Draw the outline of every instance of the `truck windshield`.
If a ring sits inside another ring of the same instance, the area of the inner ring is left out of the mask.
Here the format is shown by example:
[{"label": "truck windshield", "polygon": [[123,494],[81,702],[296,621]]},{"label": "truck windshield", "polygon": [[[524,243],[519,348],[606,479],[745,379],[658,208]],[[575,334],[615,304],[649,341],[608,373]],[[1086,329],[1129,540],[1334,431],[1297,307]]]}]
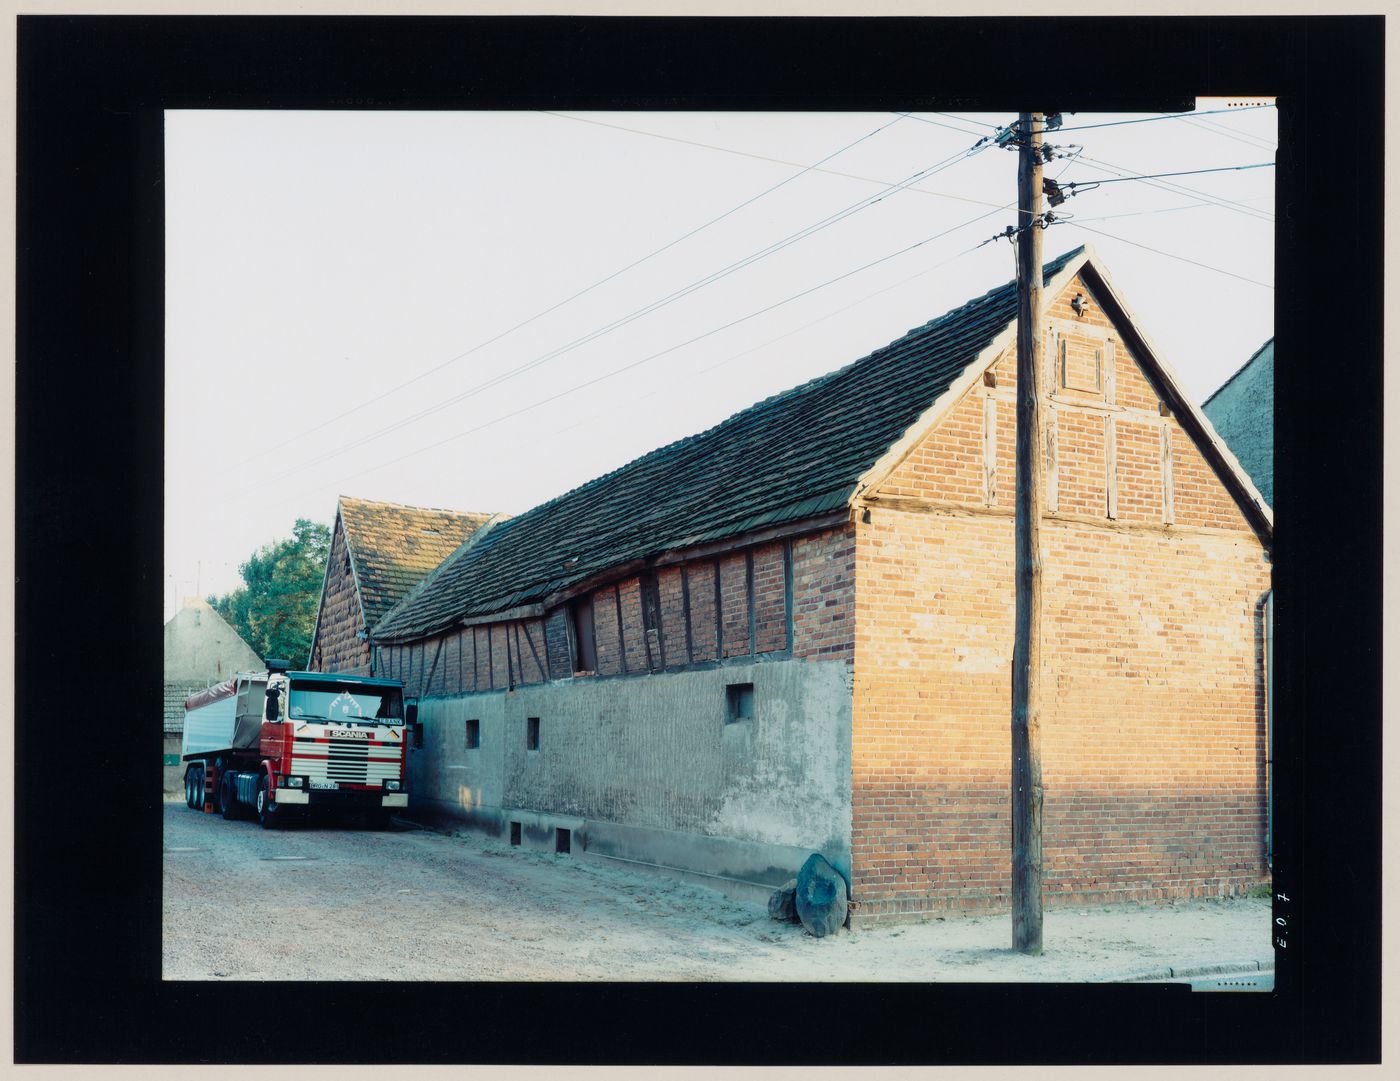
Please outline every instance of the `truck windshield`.
[{"label": "truck windshield", "polygon": [[327,720],[345,723],[362,722],[396,725],[403,723],[403,707],[401,690],[396,687],[369,686],[353,682],[317,682],[304,684],[292,683],[289,695],[289,713],[292,720]]}]

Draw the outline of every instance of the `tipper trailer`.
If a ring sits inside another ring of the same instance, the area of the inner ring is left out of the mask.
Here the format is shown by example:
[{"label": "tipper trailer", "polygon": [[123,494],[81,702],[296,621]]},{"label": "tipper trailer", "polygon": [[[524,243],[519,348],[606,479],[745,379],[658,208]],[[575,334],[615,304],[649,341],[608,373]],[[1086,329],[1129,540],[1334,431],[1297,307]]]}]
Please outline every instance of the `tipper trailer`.
[{"label": "tipper trailer", "polygon": [[392,808],[408,806],[405,772],[406,726],[416,722],[416,701],[404,699],[400,681],[290,670],[270,659],[267,672],[244,672],[186,699],[182,757],[187,764],[185,782],[187,807],[227,818],[256,817],[264,828],[271,828],[290,815],[309,811],[364,812],[379,825],[386,824]]}]

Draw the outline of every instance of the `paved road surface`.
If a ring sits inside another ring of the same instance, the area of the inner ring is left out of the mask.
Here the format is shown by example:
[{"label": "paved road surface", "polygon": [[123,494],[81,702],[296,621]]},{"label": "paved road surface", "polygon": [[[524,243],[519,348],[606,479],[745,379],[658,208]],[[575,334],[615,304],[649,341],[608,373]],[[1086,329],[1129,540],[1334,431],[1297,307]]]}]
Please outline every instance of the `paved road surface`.
[{"label": "paved road surface", "polygon": [[714,891],[588,858],[531,852],[469,834],[450,835],[399,824],[390,831],[325,825],[266,832],[250,821],[230,822],[168,802],[165,806],[164,974],[167,979],[402,980],[991,980],[1121,980],[1150,970],[1269,960],[1268,902],[1203,903],[1166,907],[1127,905],[1046,913],[1044,957],[1028,958],[1011,952],[1009,916],[958,917],[813,939],[796,926],[771,922],[762,906],[728,900]]}]

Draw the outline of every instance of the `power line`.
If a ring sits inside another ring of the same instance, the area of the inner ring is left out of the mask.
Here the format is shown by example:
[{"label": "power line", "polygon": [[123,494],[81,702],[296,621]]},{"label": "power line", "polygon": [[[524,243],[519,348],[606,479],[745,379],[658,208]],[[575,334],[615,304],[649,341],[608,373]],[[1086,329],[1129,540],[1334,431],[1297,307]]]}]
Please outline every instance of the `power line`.
[{"label": "power line", "polygon": [[920,179],[936,174],[966,158],[966,152],[960,152],[911,175],[907,179],[870,196],[694,282],[526,363],[492,377],[483,382],[343,446],[333,449],[291,468],[285,475],[291,475],[379,439],[409,424],[439,412],[481,392],[498,385],[658,310],[686,296],[882,201]]},{"label": "power line", "polygon": [[[1149,180],[1144,182],[1150,187],[1176,194],[1196,197],[1219,207],[1262,220],[1273,222],[1273,215],[1242,203],[1176,183]],[[1138,172],[1102,159],[1092,158],[1081,153],[1075,160],[1100,166],[1123,176],[1136,176]]]},{"label": "power line", "polygon": [[1183,123],[1195,128],[1229,138],[1240,143],[1271,151],[1277,151],[1277,145],[1265,139],[1241,132],[1235,132],[1216,122],[1192,117],[1182,117]]},{"label": "power line", "polygon": [[[631,127],[568,114],[543,111],[543,115],[590,124],[624,132],[739,156],[774,164],[800,167],[799,163],[696,140],[684,139]],[[884,186],[895,183],[886,179],[872,177],[809,165],[808,170],[830,176]],[[910,186],[909,191],[987,206],[995,205],[989,201],[975,199],[947,192],[942,192]],[[923,119],[913,114],[900,112],[897,117],[903,119]]]},{"label": "power line", "polygon": [[985,121],[979,121],[944,112],[939,112],[935,114],[963,122],[988,127],[994,130],[999,130],[1001,126],[996,124]]},{"label": "power line", "polygon": [[[900,114],[907,116],[911,119],[943,128],[949,130],[957,131],[963,134],[967,134],[976,135],[980,137],[982,133],[975,131],[968,131],[967,129],[955,127],[951,125],[939,123],[939,122],[917,114],[910,113],[908,114]],[[948,115],[939,113],[938,115]]]},{"label": "power line", "polygon": [[1069,182],[1063,186],[1070,188],[1097,186],[1118,182],[1150,180],[1177,176],[1234,171],[1241,171],[1275,166],[1273,162],[1242,165],[1162,173],[1125,176],[1111,178]]},{"label": "power line", "polygon": [[1064,216],[1059,220],[1081,222],[1111,220],[1119,218],[1152,215],[1203,207],[1211,204],[1204,202],[1196,202],[1177,206],[1159,208],[1106,215],[1101,215],[1089,218],[1080,218],[1074,215]]},{"label": "power line", "polygon": [[[692,380],[762,350],[864,304],[873,299],[936,271],[976,250],[979,244],[867,294],[859,299],[835,309],[757,345],[750,347],[723,360],[688,373],[687,378]],[[604,416],[615,415],[616,407],[610,406],[558,431],[569,431]],[[668,383],[631,400],[630,405],[647,400],[671,388]],[[998,208],[998,211],[1008,209],[1013,205],[1008,203]]]},{"label": "power line", "polygon": [[1274,108],[1273,104],[1272,105],[1244,106],[1236,108],[1197,111],[1146,117],[1135,119],[1084,125],[1062,126],[1054,130],[1054,134],[1077,130],[1087,130],[1112,126],[1118,126],[1209,115],[1225,113],[1239,113],[1264,108]]},{"label": "power line", "polygon": [[370,405],[379,403],[389,396],[422,380],[495,343],[622,275],[783,187],[897,123],[908,114],[901,114],[845,145],[813,164],[808,165],[776,184],[732,207],[714,218],[674,239],[649,253],[490,338],[349,409],[311,427],[302,429],[289,439],[261,450],[236,464],[236,468],[337,422]]},{"label": "power line", "polygon": [[[330,483],[337,485],[371,472],[397,464],[465,437],[586,388],[607,380],[741,324],[925,245],[1000,212],[1004,205],[871,261],[804,290],[686,340],[561,391],[523,407],[394,458],[340,478]],[[319,485],[298,494],[310,494],[326,486]]]},{"label": "power line", "polygon": [[1268,289],[1273,290],[1273,285],[1179,255],[1174,253],[1161,250],[1108,232],[1093,228],[1071,219],[1065,223],[1083,229],[1088,232],[1115,240],[1161,255]]}]

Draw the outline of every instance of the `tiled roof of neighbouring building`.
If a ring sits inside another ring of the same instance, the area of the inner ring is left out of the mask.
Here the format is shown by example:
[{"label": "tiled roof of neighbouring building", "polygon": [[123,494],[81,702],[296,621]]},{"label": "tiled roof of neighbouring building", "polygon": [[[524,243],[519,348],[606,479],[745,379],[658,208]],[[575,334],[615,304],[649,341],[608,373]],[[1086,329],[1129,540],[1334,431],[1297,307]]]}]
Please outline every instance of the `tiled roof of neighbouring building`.
[{"label": "tiled roof of neighbouring building", "polygon": [[489,514],[467,513],[371,501],[340,496],[339,511],[359,587],[366,625],[371,627],[432,570],[453,554],[470,535],[490,518]]},{"label": "tiled roof of neighbouring building", "polygon": [[[1015,282],[988,292],[853,363],[753,405],[704,432],[676,441],[478,535],[418,586],[375,629],[375,637],[406,639],[437,633],[460,618],[497,613],[536,602],[613,567],[683,547],[689,547],[811,517],[845,506],[859,478],[895,443],[1016,316]],[[1044,266],[1047,279],[1084,249],[1076,248]]]}]

